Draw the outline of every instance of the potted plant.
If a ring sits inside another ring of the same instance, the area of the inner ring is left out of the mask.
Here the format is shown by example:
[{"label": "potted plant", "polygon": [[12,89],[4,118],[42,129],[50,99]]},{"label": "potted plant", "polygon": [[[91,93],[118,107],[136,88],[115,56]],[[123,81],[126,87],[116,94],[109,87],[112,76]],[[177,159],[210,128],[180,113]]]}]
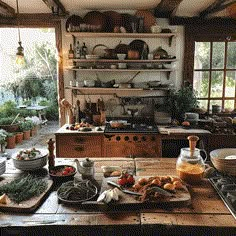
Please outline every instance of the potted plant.
[{"label": "potted plant", "polygon": [[191,87],[183,87],[178,90],[171,90],[168,97],[167,98],[167,106],[168,110],[171,114],[172,119],[175,119],[182,123],[184,119],[184,114],[191,111],[195,108],[197,107],[198,103],[195,93]]},{"label": "potted plant", "polygon": [[25,120],[27,121],[21,122],[19,126],[21,131],[23,131],[23,139],[26,140],[30,139],[30,136],[31,130],[33,126],[33,122],[29,120]]},{"label": "potted plant", "polygon": [[4,118],[0,118],[0,128],[6,130],[8,132],[16,132],[19,128],[19,123],[17,119],[17,117],[2,117]]},{"label": "potted plant", "polygon": [[13,133],[8,133],[7,136],[6,140],[7,142],[7,149],[11,149],[15,148],[16,144],[16,135]]},{"label": "potted plant", "polygon": [[21,131],[17,132],[16,133],[16,144],[22,143],[23,139],[23,132]]},{"label": "potted plant", "polygon": [[0,152],[4,153],[5,151],[6,146],[7,142],[6,143],[7,133],[8,135],[7,131],[3,130],[5,129],[0,129]]}]

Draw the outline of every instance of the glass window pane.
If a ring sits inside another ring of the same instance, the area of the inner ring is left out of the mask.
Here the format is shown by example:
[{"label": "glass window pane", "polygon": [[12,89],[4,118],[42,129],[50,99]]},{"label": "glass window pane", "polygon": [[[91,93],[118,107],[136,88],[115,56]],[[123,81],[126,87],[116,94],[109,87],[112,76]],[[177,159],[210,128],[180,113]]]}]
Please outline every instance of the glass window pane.
[{"label": "glass window pane", "polygon": [[227,59],[227,68],[230,69],[236,69],[236,42],[228,42]]},{"label": "glass window pane", "polygon": [[234,110],[234,102],[235,104],[234,100],[226,100],[225,102],[224,109],[227,110],[231,111]]},{"label": "glass window pane", "polygon": [[236,71],[230,71],[232,72],[227,72],[226,76],[225,89],[225,97],[234,97],[235,95],[235,85],[236,75]]},{"label": "glass window pane", "polygon": [[212,51],[213,49],[212,62],[212,68],[214,69],[218,68],[223,69],[224,67],[224,63],[225,47],[225,43],[223,42],[215,42],[213,43],[213,47]]},{"label": "glass window pane", "polygon": [[201,108],[207,109],[208,104],[208,100],[200,100],[199,98],[198,102],[199,102],[198,106]]},{"label": "glass window pane", "polygon": [[197,71],[194,72],[193,84],[193,88],[196,92],[197,93],[197,97],[201,98],[205,98],[208,97],[209,85],[209,72]]},{"label": "glass window pane", "polygon": [[210,43],[208,42],[195,42],[195,47],[194,64],[194,69],[209,69],[210,67]]},{"label": "glass window pane", "polygon": [[212,71],[211,88],[211,92],[210,97],[222,97],[223,91],[223,72],[219,71]]}]

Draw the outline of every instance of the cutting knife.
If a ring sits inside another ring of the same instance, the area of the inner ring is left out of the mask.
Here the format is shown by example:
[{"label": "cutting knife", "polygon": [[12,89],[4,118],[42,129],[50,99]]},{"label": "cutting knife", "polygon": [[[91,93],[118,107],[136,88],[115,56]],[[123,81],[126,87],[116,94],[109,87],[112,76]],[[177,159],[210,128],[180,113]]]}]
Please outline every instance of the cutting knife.
[{"label": "cutting knife", "polygon": [[157,186],[153,186],[155,187],[151,187],[150,190],[152,190],[156,192],[165,196],[166,196],[170,197],[174,195],[173,194]]},{"label": "cutting knife", "polygon": [[140,193],[135,192],[125,189],[120,185],[112,181],[107,181],[107,184],[111,185],[118,188],[123,192],[127,194],[135,195],[138,196],[142,196],[142,194]]}]

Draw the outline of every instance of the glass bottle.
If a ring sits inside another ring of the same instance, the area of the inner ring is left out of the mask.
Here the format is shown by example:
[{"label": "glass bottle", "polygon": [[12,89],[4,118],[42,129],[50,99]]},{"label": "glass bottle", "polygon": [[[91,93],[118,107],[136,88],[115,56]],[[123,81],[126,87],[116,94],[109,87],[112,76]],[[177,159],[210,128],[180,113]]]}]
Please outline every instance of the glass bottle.
[{"label": "glass bottle", "polygon": [[68,53],[68,57],[69,59],[73,59],[74,57],[74,51],[72,47],[72,44],[70,44],[70,47]]},{"label": "glass bottle", "polygon": [[82,52],[82,56],[85,60],[87,53],[87,47],[83,41]]},{"label": "glass bottle", "polygon": [[81,57],[81,50],[80,45],[78,40],[77,43],[75,50],[75,57],[76,59],[80,59]]}]

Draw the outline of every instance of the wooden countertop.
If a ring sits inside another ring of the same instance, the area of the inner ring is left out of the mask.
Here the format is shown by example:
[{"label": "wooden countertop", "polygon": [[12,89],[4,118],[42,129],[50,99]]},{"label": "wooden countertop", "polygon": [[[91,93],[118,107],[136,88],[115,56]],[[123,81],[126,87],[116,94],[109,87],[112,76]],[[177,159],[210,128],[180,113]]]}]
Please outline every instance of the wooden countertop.
[{"label": "wooden countertop", "polygon": [[[206,178],[199,186],[189,186],[189,190],[192,198],[192,202],[190,206],[182,206],[171,208],[139,209],[134,210],[130,209],[108,210],[102,210],[95,207],[89,208],[83,208],[79,206],[71,206],[58,203],[56,193],[56,186],[54,186],[44,203],[32,214],[14,213],[1,212],[0,217],[0,224],[3,235],[82,235],[88,235],[97,232],[97,235],[157,235],[193,235],[235,235],[236,229],[236,221]],[[138,158],[134,159],[128,158],[90,158],[95,161],[96,177],[97,182],[101,183],[103,176],[101,166],[106,165],[116,165],[135,168],[137,176],[168,175],[176,175],[175,168],[176,159],[172,158]],[[12,177],[17,177],[21,172],[13,167],[12,160],[8,160],[6,172],[1,176],[0,181]],[[56,158],[56,164],[74,164],[74,159],[68,159]],[[47,175],[46,167],[41,174]]]}]

